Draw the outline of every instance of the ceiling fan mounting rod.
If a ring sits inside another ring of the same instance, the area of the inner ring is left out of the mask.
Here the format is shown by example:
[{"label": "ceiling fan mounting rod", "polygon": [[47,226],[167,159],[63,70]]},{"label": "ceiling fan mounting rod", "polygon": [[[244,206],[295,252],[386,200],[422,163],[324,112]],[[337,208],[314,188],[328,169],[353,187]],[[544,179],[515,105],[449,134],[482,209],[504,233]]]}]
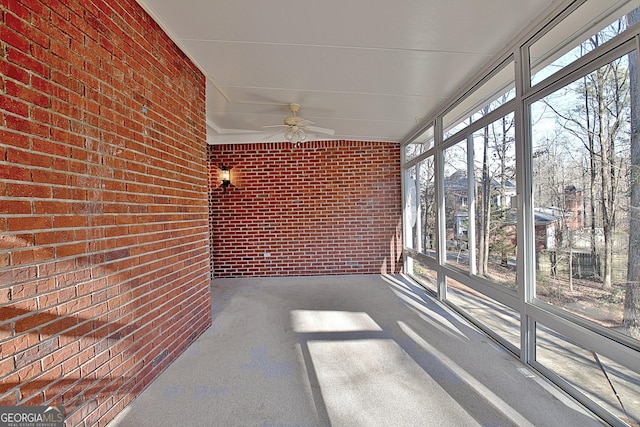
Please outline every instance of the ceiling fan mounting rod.
[{"label": "ceiling fan mounting rod", "polygon": [[289,106],[289,108],[293,115],[295,116],[297,112],[298,112],[300,108],[300,104],[296,103],[290,103]]}]

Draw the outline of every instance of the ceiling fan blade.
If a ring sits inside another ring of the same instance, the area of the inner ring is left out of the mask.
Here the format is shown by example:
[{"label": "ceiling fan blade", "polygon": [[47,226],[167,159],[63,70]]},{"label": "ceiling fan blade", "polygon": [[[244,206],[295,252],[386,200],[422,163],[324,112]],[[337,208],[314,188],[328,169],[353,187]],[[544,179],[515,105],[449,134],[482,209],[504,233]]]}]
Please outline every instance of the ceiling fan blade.
[{"label": "ceiling fan blade", "polygon": [[289,127],[288,125],[280,124],[278,125],[269,125],[263,126],[263,128],[267,128],[284,127]]},{"label": "ceiling fan blade", "polygon": [[331,129],[314,126],[305,126],[305,130],[310,131],[308,132],[323,134],[329,135],[333,135],[335,134],[335,130]]},{"label": "ceiling fan blade", "polygon": [[264,139],[265,141],[269,140],[277,135],[283,135],[282,138],[284,138],[284,134],[283,131],[279,130],[279,131],[271,133],[265,136]]}]

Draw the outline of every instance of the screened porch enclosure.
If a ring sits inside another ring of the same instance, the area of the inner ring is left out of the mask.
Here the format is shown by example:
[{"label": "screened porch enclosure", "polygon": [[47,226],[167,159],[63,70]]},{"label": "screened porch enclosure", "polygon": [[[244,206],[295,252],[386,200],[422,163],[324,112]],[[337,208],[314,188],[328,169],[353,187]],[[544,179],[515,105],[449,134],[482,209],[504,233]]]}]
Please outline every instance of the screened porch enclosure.
[{"label": "screened porch enclosure", "polygon": [[456,98],[403,142],[404,253],[406,271],[432,293],[470,319],[517,356],[613,425],[640,425],[640,183],[638,169],[640,162],[638,72],[640,1],[569,1],[545,26],[523,36]]}]

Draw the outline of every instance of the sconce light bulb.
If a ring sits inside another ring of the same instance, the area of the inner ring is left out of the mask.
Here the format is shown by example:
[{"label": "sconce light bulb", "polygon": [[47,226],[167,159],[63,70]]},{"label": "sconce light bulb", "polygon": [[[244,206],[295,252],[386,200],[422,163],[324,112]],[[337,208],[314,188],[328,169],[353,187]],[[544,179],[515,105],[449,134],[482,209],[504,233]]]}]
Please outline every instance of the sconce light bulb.
[{"label": "sconce light bulb", "polygon": [[231,185],[230,176],[230,170],[226,166],[222,166],[220,169],[219,176],[220,181],[223,188],[223,192],[227,193],[226,192],[227,186]]},{"label": "sconce light bulb", "polygon": [[294,133],[292,129],[290,127],[285,134],[285,138],[289,141],[292,141],[294,137]]}]

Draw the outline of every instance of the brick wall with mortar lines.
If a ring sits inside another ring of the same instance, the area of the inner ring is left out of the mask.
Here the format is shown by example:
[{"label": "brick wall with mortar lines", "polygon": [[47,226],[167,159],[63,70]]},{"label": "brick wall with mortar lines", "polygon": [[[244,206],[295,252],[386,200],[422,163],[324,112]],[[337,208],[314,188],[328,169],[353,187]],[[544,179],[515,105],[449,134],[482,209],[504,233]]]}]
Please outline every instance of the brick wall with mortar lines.
[{"label": "brick wall with mortar lines", "polygon": [[0,0],[0,405],[65,405],[68,426],[104,425],[211,324],[209,285],[209,247],[204,77],[178,49],[134,0]]},{"label": "brick wall with mortar lines", "polygon": [[[341,141],[311,141],[298,146],[288,143],[234,144],[209,146],[212,275],[217,277],[397,273],[401,267],[401,227],[400,147],[394,143]],[[224,194],[217,176],[220,166],[231,167],[232,186]]]}]

